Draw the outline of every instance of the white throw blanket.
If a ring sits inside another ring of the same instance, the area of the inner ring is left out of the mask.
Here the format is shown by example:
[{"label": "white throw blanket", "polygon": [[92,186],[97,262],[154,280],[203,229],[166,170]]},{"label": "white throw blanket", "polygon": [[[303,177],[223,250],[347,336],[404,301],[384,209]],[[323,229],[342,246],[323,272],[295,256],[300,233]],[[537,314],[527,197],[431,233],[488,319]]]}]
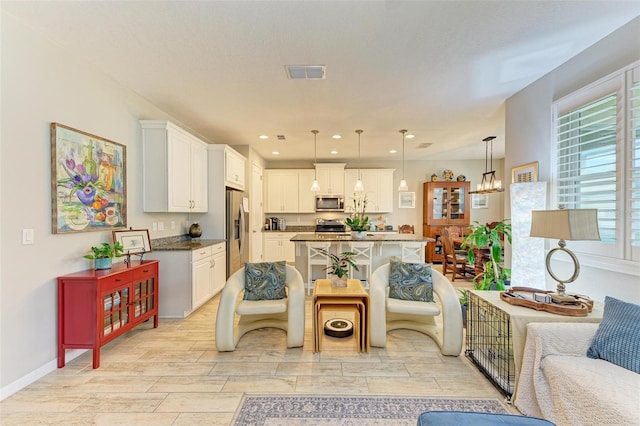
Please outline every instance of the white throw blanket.
[{"label": "white throw blanket", "polygon": [[586,353],[599,324],[587,323],[532,323],[527,326],[527,337],[518,384],[514,398],[514,404],[525,415],[542,417],[559,425],[640,425],[640,375],[606,361],[587,358]]}]

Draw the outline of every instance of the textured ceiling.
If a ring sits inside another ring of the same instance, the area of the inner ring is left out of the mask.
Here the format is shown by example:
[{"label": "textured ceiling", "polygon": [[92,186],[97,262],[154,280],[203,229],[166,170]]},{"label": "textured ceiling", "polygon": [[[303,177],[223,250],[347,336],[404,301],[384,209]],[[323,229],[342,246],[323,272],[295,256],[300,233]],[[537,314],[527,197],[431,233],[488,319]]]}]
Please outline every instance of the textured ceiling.
[{"label": "textured ceiling", "polygon": [[[249,144],[267,160],[313,159],[314,151],[312,129],[318,129],[318,159],[339,161],[358,157],[357,129],[362,129],[362,158],[401,158],[402,138],[398,130],[406,128],[417,137],[406,141],[406,159],[484,159],[484,137],[495,134],[494,158],[504,155],[504,100],[640,14],[640,2],[592,1],[285,1],[69,2],[0,2],[1,8],[63,48],[68,49],[176,118],[179,123],[212,143]],[[284,66],[292,64],[326,65],[326,80],[288,80]],[[336,133],[344,136],[336,142],[330,136]],[[433,144],[424,150],[417,147],[422,143]],[[286,135],[286,141],[277,141],[277,134]],[[269,136],[268,141],[257,139],[262,133]],[[271,154],[274,149],[282,154],[277,158]],[[328,154],[331,149],[339,151],[337,155]],[[393,147],[398,153],[388,154]]]}]

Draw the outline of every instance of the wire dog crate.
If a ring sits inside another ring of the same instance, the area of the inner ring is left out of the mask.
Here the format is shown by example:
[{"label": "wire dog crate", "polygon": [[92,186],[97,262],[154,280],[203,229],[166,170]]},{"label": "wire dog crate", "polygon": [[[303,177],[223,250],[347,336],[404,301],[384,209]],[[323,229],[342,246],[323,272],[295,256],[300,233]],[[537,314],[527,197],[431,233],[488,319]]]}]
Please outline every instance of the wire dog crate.
[{"label": "wire dog crate", "polygon": [[515,385],[515,370],[512,333],[509,314],[480,297],[472,292],[468,292],[468,317],[466,335],[466,348],[465,353],[488,379],[508,398],[512,396]]}]

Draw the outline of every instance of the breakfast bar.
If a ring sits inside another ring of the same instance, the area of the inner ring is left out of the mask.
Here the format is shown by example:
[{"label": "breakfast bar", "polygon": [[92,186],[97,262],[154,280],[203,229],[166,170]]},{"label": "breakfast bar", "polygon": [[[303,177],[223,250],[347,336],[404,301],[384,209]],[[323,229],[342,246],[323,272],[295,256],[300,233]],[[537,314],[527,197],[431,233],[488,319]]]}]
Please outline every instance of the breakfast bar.
[{"label": "breakfast bar", "polygon": [[[309,282],[308,261],[309,245],[316,243],[326,243],[330,253],[338,253],[352,250],[353,245],[363,245],[360,243],[369,243],[371,250],[371,271],[365,271],[367,275],[394,257],[409,262],[424,262],[425,256],[425,247],[428,242],[434,242],[432,238],[411,234],[385,234],[368,233],[365,238],[356,238],[350,233],[316,232],[318,233],[303,233],[297,234],[289,240],[295,243],[295,267],[303,276],[304,282]],[[314,279],[325,278],[325,273],[318,269],[312,272]]]}]

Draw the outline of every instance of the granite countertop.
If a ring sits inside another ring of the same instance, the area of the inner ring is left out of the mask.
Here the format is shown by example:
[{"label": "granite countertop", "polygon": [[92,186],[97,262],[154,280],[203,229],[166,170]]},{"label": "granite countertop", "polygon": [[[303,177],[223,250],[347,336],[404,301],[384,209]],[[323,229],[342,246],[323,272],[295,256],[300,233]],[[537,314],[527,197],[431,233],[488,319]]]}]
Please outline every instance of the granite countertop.
[{"label": "granite countertop", "polygon": [[349,233],[300,233],[291,238],[290,241],[296,242],[315,241],[361,241],[384,242],[434,242],[434,238],[425,237],[413,234],[397,234],[367,233],[366,239],[356,239]]},{"label": "granite countertop", "polygon": [[226,242],[224,239],[193,239],[186,235],[177,236],[157,239],[152,240],[151,245],[153,251],[185,251],[194,250]]}]

